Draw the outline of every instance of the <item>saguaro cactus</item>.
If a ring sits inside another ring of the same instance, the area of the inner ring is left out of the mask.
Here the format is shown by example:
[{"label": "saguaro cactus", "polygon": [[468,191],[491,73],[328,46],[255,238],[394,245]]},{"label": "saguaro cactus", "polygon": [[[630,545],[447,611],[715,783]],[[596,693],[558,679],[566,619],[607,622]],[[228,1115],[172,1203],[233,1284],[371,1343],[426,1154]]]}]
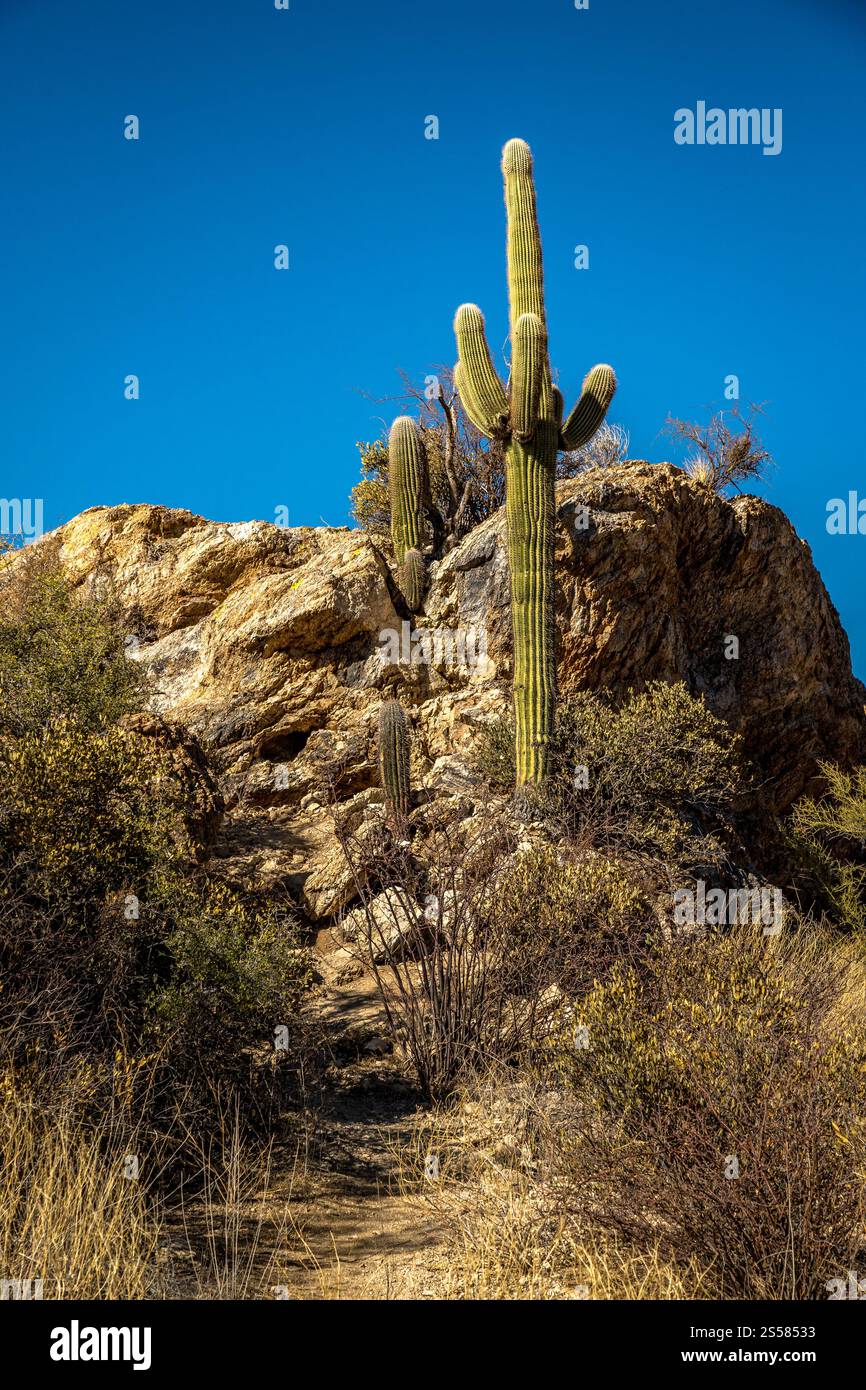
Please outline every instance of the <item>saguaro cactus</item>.
[{"label": "saguaro cactus", "polygon": [[542,256],[530,149],[524,141],[515,138],[505,145],[502,162],[507,216],[507,260],[512,366],[507,390],[494,369],[486,339],[483,315],[473,303],[460,306],[454,319],[459,357],[454,376],[467,415],[485,436],[506,440],[506,497],[513,634],[516,776],[518,785],[541,783],[548,770],[554,725],[556,697],[553,538],[557,450],[576,450],[588,441],[601,424],[616,388],[615,372],[607,364],[594,367],[584,379],[582,394],[563,425],[563,398],[551,379],[543,290]]},{"label": "saguaro cactus", "polygon": [[426,462],[424,448],[417,426],[411,417],[401,416],[394,420],[390,431],[388,451],[392,541],[397,562],[402,565],[407,550],[420,550],[423,534],[423,509]]},{"label": "saguaro cactus", "polygon": [[396,819],[403,820],[409,811],[411,786],[410,777],[409,736],[405,717],[398,700],[389,700],[382,704],[379,715],[379,758],[381,779],[390,810]]}]

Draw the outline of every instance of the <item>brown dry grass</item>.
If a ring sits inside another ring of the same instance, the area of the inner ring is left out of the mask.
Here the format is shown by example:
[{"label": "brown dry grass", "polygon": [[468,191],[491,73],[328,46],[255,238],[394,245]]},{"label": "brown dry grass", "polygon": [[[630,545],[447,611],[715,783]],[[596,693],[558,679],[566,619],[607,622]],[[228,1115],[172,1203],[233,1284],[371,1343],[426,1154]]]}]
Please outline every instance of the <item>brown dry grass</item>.
[{"label": "brown dry grass", "polygon": [[86,1124],[72,1102],[60,1100],[52,1114],[42,1113],[27,1092],[6,1073],[0,1079],[0,1278],[12,1280],[42,1280],[45,1299],[139,1299],[154,1295],[158,1287],[159,1220],[148,1203],[141,1182],[126,1176],[128,1155],[135,1153],[135,1144]]}]

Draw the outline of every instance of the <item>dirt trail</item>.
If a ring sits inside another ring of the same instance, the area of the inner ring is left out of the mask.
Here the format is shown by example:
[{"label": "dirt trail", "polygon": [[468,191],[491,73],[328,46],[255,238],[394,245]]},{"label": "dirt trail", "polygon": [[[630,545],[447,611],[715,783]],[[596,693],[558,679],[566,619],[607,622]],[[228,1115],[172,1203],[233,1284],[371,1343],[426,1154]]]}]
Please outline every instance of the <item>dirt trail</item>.
[{"label": "dirt trail", "polygon": [[206,1255],[211,1266],[222,1262],[223,1232],[233,1222],[242,1233],[240,1243],[258,1242],[255,1260],[243,1296],[298,1299],[432,1298],[442,1232],[424,1195],[407,1195],[401,1189],[397,1152],[411,1143],[421,1100],[386,1043],[382,1008],[369,976],[338,983],[328,963],[329,943],[325,940],[322,964],[325,981],[315,1002],[316,1017],[324,1025],[333,1062],[315,1104],[297,1125],[290,1116],[289,1132],[273,1150],[268,1181],[242,1195],[227,1220],[222,1209],[198,1207],[186,1237],[193,1247],[205,1248],[207,1222],[216,1227],[218,1256]]},{"label": "dirt trail", "polygon": [[[420,1102],[418,1094],[389,1052],[381,1006],[369,975],[343,983],[327,982],[316,1011],[326,1027],[338,1065],[332,1068],[315,1117],[316,1131],[302,1181],[295,1193],[289,1174],[292,1259],[285,1270],[289,1297],[358,1299],[432,1296],[427,1279],[435,1271],[440,1234],[434,1214],[421,1195],[406,1195],[401,1189],[397,1150],[411,1143]],[[319,942],[326,982],[330,941]],[[272,1187],[278,1200],[287,1175],[280,1174]]]}]

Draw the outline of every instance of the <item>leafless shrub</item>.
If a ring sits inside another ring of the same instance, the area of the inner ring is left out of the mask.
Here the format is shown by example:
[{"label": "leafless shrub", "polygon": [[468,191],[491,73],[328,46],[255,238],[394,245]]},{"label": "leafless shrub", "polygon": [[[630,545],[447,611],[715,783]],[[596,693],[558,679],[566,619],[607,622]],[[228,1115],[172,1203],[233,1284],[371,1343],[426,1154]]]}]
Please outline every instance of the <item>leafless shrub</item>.
[{"label": "leafless shrub", "polygon": [[669,416],[666,422],[666,431],[671,437],[683,439],[697,451],[686,462],[685,469],[693,480],[720,494],[727,487],[738,488],[739,483],[761,478],[772,463],[771,455],[762,445],[755,432],[755,417],[762,413],[762,406],[752,404],[744,417],[737,406],[729,412],[717,412],[706,427]]},{"label": "leafless shrub", "polygon": [[863,1006],[850,991],[856,960],[802,925],[774,939],[746,927],[663,943],[639,973],[630,968],[617,971],[583,1001],[581,1012],[587,1047],[564,1049],[564,1072],[572,1079],[573,1114],[558,1123],[561,1169],[575,1209],[634,1245],[658,1248],[672,1260],[702,1259],[720,1298],[787,1299],[823,1297],[827,1281],[855,1267],[862,1252],[866,1134],[864,1123]]},{"label": "leafless shrub", "polygon": [[384,825],[373,849],[337,828],[353,876],[365,926],[356,945],[365,965],[374,976],[392,1034],[412,1064],[424,1095],[435,1100],[447,1098],[459,1084],[496,1061],[525,1055],[548,1028],[559,998],[546,987],[550,981],[549,962],[538,953],[520,957],[507,933],[512,918],[499,907],[499,878],[517,846],[516,830],[491,810],[473,818],[471,829],[441,827],[416,851],[407,840],[396,840]]},{"label": "leafless shrub", "polygon": [[[499,509],[505,501],[505,462],[502,442],[486,440],[466,416],[449,367],[438,366],[428,375],[423,386],[418,386],[403,372],[401,392],[378,402],[389,406],[389,414],[407,413],[416,416],[427,456],[427,494],[423,503],[433,554],[448,552],[468,531]],[[382,437],[371,443],[360,443],[362,479],[352,490],[352,514],[357,523],[387,546],[390,526],[390,504],[388,478],[387,421],[382,420]]]},{"label": "leafless shrub", "polygon": [[[665,1259],[656,1246],[631,1246],[612,1230],[588,1224],[583,1213],[563,1202],[556,1157],[562,1138],[556,1127],[562,1113],[555,1092],[541,1077],[523,1070],[497,1068],[472,1083],[457,1103],[418,1114],[408,1142],[394,1148],[398,1181],[403,1192],[422,1199],[444,1233],[447,1253],[424,1278],[437,1297],[452,1300],[678,1300],[705,1297],[706,1272],[699,1258],[680,1263]],[[428,1155],[438,1160],[438,1180],[429,1181]]]}]

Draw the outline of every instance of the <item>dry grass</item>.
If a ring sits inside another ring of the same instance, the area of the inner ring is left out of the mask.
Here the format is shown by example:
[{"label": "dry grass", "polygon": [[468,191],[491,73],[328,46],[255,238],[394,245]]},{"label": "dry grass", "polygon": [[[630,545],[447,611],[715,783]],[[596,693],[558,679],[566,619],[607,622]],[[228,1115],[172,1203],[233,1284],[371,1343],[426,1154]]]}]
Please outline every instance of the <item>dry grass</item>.
[{"label": "dry grass", "polygon": [[159,1223],[147,1202],[141,1183],[128,1175],[127,1156],[135,1154],[135,1144],[86,1125],[72,1103],[60,1101],[52,1114],[41,1113],[30,1096],[6,1072],[0,1080],[0,1278],[11,1280],[42,1280],[45,1299],[140,1299],[157,1295]]}]

